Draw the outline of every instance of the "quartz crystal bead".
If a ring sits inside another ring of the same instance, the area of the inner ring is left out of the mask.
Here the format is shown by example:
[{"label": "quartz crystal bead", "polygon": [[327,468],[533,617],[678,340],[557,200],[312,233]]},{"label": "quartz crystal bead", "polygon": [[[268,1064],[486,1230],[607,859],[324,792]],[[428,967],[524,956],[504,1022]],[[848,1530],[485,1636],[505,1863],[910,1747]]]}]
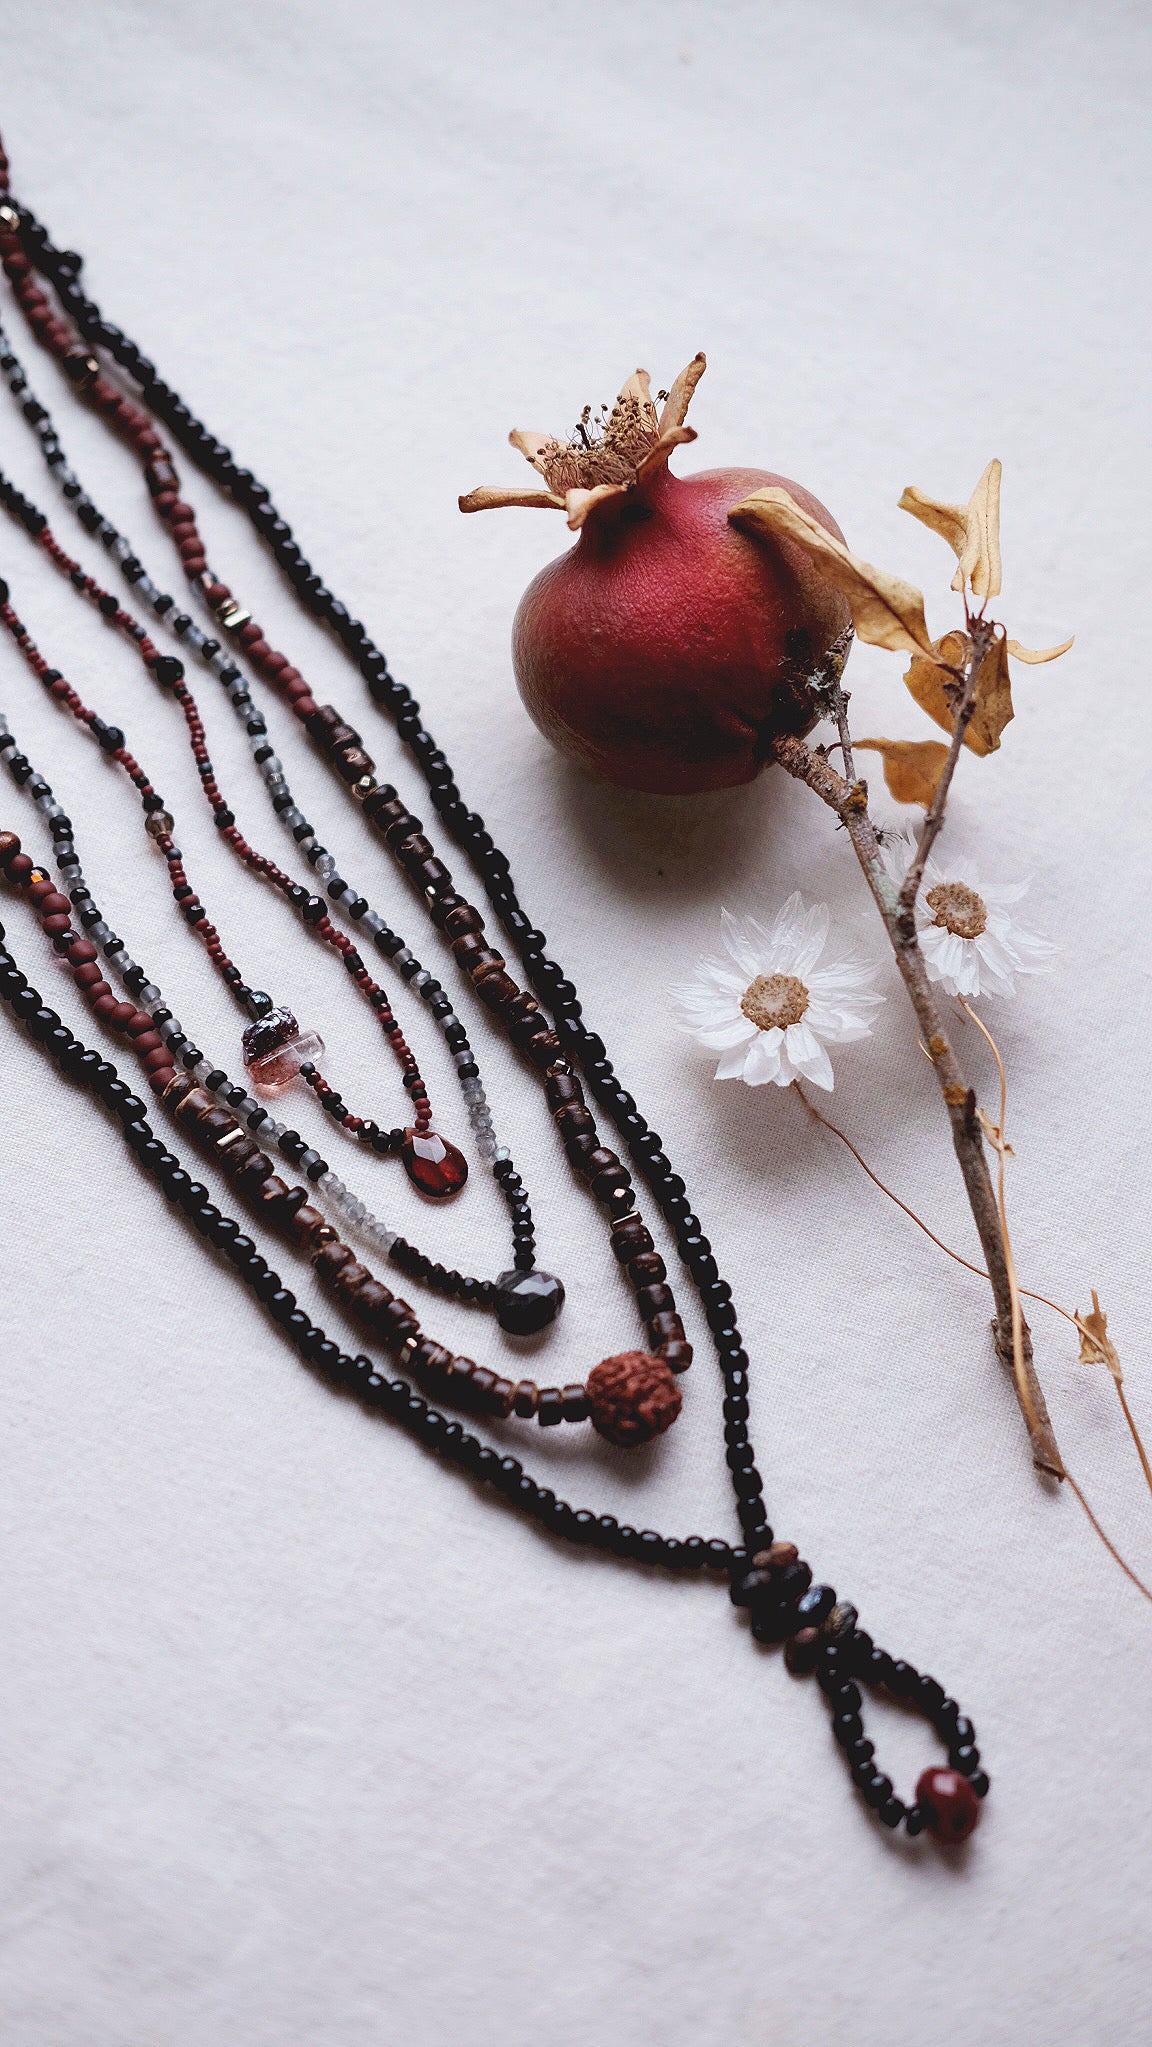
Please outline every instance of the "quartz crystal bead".
[{"label": "quartz crystal bead", "polygon": [[285,1092],[291,1085],[303,1064],[316,1061],[324,1052],[323,1042],[315,1032],[301,1032],[294,1014],[285,1008],[275,1008],[249,1026],[242,1036],[243,1057],[255,1091],[265,1097],[274,1098]]}]

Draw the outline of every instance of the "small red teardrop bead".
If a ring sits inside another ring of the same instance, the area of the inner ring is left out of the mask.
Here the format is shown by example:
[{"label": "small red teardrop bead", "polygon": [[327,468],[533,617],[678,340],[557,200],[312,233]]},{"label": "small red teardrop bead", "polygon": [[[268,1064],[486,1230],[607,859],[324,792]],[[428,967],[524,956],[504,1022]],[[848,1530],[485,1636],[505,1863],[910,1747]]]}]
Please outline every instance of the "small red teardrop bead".
[{"label": "small red teardrop bead", "polygon": [[927,1769],[921,1775],[916,1786],[916,1798],[924,1810],[927,1825],[931,1832],[944,1843],[955,1844],[969,1838],[980,1818],[980,1802],[968,1779],[952,1768],[936,1767]]},{"label": "small red teardrop bead", "polygon": [[433,1199],[441,1200],[455,1195],[465,1183],[468,1173],[467,1161],[461,1151],[433,1131],[419,1132],[410,1128],[406,1133],[401,1155],[405,1169],[410,1179],[420,1192]]}]

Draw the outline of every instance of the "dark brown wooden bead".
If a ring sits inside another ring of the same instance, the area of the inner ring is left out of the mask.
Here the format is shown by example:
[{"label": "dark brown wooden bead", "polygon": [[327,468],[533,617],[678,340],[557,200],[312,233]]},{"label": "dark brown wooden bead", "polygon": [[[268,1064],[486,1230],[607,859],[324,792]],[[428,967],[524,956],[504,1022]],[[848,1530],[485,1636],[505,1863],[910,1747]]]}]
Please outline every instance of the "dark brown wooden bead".
[{"label": "dark brown wooden bead", "polygon": [[453,956],[469,973],[486,964],[496,967],[504,966],[503,956],[488,946],[482,934],[478,932],[465,934],[452,942]]},{"label": "dark brown wooden bead", "polygon": [[659,1252],[641,1253],[629,1263],[627,1269],[629,1279],[635,1287],[656,1284],[665,1280],[667,1276],[666,1264]]},{"label": "dark brown wooden bead", "polygon": [[212,1097],[194,1084],[179,1100],[176,1109],[177,1118],[186,1125],[193,1125],[200,1114],[214,1107]]},{"label": "dark brown wooden bead", "polygon": [[412,880],[426,890],[434,890],[450,879],[449,870],[434,856],[408,868],[408,872]]},{"label": "dark brown wooden bead", "polygon": [[674,1340],[658,1345],[658,1354],[663,1357],[673,1371],[678,1374],[688,1369],[692,1363],[694,1354],[692,1345],[686,1341]]},{"label": "dark brown wooden bead", "polygon": [[535,1382],[525,1379],[516,1384],[514,1398],[514,1411],[520,1418],[529,1419],[535,1414],[538,1400],[538,1388]]},{"label": "dark brown wooden bead", "polygon": [[325,1245],[313,1259],[313,1268],[320,1280],[331,1287],[336,1277],[343,1267],[354,1261],[354,1255],[347,1244],[338,1239]]},{"label": "dark brown wooden bead", "polygon": [[393,849],[405,866],[432,857],[435,850],[432,844],[421,831],[417,830],[400,839],[393,841]]},{"label": "dark brown wooden bead", "polygon": [[289,1229],[292,1239],[305,1250],[309,1250],[324,1240],[323,1233],[332,1230],[322,1212],[306,1201],[296,1209],[290,1221]]},{"label": "dark brown wooden bead", "polygon": [[615,1153],[603,1146],[598,1146],[585,1155],[584,1169],[590,1176],[609,1169],[620,1167],[621,1162]]},{"label": "dark brown wooden bead", "polygon": [[563,1408],[563,1395],[561,1389],[553,1387],[539,1389],[537,1412],[537,1419],[541,1426],[557,1425],[564,1419]]},{"label": "dark brown wooden bead", "polygon": [[387,843],[394,849],[407,838],[419,831],[420,821],[409,813],[405,808],[401,808],[398,815],[388,824],[384,834]]},{"label": "dark brown wooden bead", "polygon": [[361,1286],[368,1282],[372,1276],[366,1267],[354,1258],[349,1262],[343,1265],[335,1272],[332,1284],[337,1297],[346,1302],[350,1302]]},{"label": "dark brown wooden bead", "polygon": [[550,1108],[555,1112],[572,1105],[584,1106],[585,1098],[581,1084],[575,1075],[568,1073],[550,1074],[546,1078],[546,1097]]},{"label": "dark brown wooden bead", "polygon": [[443,1375],[453,1364],[453,1355],[445,1347],[425,1338],[421,1340],[415,1349],[412,1360],[413,1366],[420,1370]]},{"label": "dark brown wooden bead", "polygon": [[334,764],[342,779],[350,783],[357,781],[363,776],[372,774],[375,766],[374,761],[363,748],[350,746],[334,755]]},{"label": "dark brown wooden bead", "polygon": [[419,1329],[418,1319],[410,1305],[397,1295],[384,1312],[378,1332],[381,1341],[391,1348],[398,1348]]},{"label": "dark brown wooden bead", "polygon": [[618,1211],[632,1207],[631,1181],[627,1170],[618,1159],[612,1166],[602,1168],[591,1177],[590,1186],[594,1197],[602,1201],[611,1201]]},{"label": "dark brown wooden bead", "polygon": [[254,1147],[254,1155],[243,1163],[234,1177],[234,1183],[238,1191],[248,1199],[257,1194],[262,1183],[275,1172],[273,1161],[263,1153]]},{"label": "dark brown wooden bead", "polygon": [[627,1217],[613,1227],[610,1238],[614,1254],[621,1263],[627,1264],[639,1254],[654,1250],[654,1243],[650,1233],[638,1215]]},{"label": "dark brown wooden bead", "polygon": [[198,1135],[214,1141],[230,1135],[239,1127],[235,1119],[226,1111],[212,1105],[208,1109],[200,1111],[194,1119]]},{"label": "dark brown wooden bead", "polygon": [[560,1040],[556,1032],[550,1029],[532,1037],[524,1047],[536,1068],[545,1071],[561,1052],[562,1048]]},{"label": "dark brown wooden bead", "polygon": [[390,1289],[377,1280],[371,1278],[357,1288],[350,1304],[357,1318],[374,1328],[377,1322],[384,1314],[394,1297]]},{"label": "dark brown wooden bead", "polygon": [[220,1159],[221,1169],[227,1178],[235,1179],[243,1168],[264,1155],[257,1144],[250,1138],[244,1137],[238,1142],[230,1146]]},{"label": "dark brown wooden bead", "polygon": [[589,1416],[590,1406],[586,1387],[582,1384],[567,1384],[561,1390],[562,1409],[565,1421],[576,1423],[586,1420]]},{"label": "dark brown wooden bead", "polygon": [[490,1391],[491,1411],[501,1417],[507,1417],[512,1411],[516,1388],[511,1380],[502,1376],[497,1376]]},{"label": "dark brown wooden bead", "polygon": [[650,1322],[657,1315],[665,1311],[675,1312],[675,1297],[670,1287],[664,1283],[652,1283],[638,1288],[636,1292],[636,1301],[638,1309],[643,1319]]},{"label": "dark brown wooden bead", "polygon": [[571,1162],[582,1172],[587,1172],[592,1158],[600,1148],[598,1133],[593,1122],[591,1130],[566,1132],[564,1136],[565,1151]]},{"label": "dark brown wooden bead", "polygon": [[518,985],[510,975],[500,970],[491,970],[481,977],[473,976],[478,996],[490,1009],[500,1010],[520,993]]},{"label": "dark brown wooden bead", "polygon": [[582,1102],[570,1102],[554,1113],[557,1126],[565,1138],[571,1133],[595,1134],[597,1127],[594,1118]]},{"label": "dark brown wooden bead", "polygon": [[161,1099],[170,1110],[178,1112],[180,1105],[194,1089],[194,1082],[186,1072],[176,1071],[165,1088]]},{"label": "dark brown wooden bead", "polygon": [[442,899],[438,921],[451,940],[484,930],[484,920],[477,910],[460,898],[453,898],[449,907],[447,899]]},{"label": "dark brown wooden bead", "polygon": [[685,1336],[684,1324],[678,1313],[666,1311],[655,1314],[646,1324],[650,1339],[654,1346],[658,1347],[673,1341],[682,1341]]}]

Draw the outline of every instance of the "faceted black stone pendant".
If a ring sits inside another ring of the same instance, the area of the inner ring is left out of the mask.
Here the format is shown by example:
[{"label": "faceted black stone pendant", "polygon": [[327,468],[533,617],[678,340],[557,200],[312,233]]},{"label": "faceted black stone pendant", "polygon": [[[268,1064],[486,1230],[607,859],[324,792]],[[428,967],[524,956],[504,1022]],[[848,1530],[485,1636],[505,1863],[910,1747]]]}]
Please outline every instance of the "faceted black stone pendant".
[{"label": "faceted black stone pendant", "polygon": [[499,1326],[510,1334],[527,1335],[535,1333],[554,1320],[565,1298],[564,1284],[556,1277],[537,1268],[529,1271],[509,1270],[499,1275],[495,1283],[495,1310]]}]

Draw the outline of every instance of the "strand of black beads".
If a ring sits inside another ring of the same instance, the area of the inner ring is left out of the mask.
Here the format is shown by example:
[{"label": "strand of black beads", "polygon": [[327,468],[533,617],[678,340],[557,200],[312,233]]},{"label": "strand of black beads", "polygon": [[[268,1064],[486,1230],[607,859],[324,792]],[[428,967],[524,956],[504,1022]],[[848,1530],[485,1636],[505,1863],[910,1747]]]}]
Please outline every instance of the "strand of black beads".
[{"label": "strand of black beads", "polygon": [[[407,686],[394,677],[361,621],[354,619],[310,566],[263,485],[215,439],[124,332],[108,322],[77,281],[83,260],[72,251],[59,251],[30,210],[10,200],[0,207],[0,237],[6,228],[36,270],[50,279],[88,346],[105,348],[134,381],[199,469],[231,494],[269,545],[303,606],[333,629],[414,759],[451,836],[467,853],[542,1002],[551,1009],[565,1049],[579,1062],[597,1099],[607,1108],[675,1234],[684,1261],[701,1296],[717,1348],[725,1386],[725,1433],[733,1479],[742,1474],[737,1504],[749,1548],[733,1552],[732,1591],[749,1566],[749,1550],[757,1557],[772,1547],[747,1428],[748,1367],[727,1283],[720,1279],[711,1250],[657,1134],[648,1127],[628,1090],[617,1080],[602,1040],[583,1024],[575,988],[545,950],[546,941],[519,904],[508,863],[477,814],[464,805],[445,755],[422,725],[419,709]],[[905,1809],[874,1781],[874,1807],[892,1826],[903,1816],[914,1833],[927,1823],[939,1834],[959,1838],[975,1824],[975,1814],[950,1809],[943,1791],[934,1800],[925,1787],[936,1774],[967,1784],[959,1772],[923,1774],[914,1806]],[[77,348],[73,380],[78,389],[100,374],[99,360]],[[6,163],[0,163],[0,192],[6,191]]]},{"label": "strand of black beads", "polygon": [[[176,1211],[229,1262],[304,1360],[337,1387],[351,1393],[366,1409],[384,1412],[446,1461],[499,1491],[527,1517],[567,1541],[669,1568],[724,1571],[738,1585],[763,1568],[720,1538],[675,1538],[622,1526],[611,1516],[573,1508],[527,1474],[517,1459],[502,1455],[430,1405],[404,1379],[388,1380],[373,1369],[370,1359],[345,1353],[300,1307],[249,1236],[209,1198],[209,1194],[150,1127],[143,1103],[110,1062],[82,1043],[29,982],[8,947],[0,924],[0,996],[30,1037],[50,1055],[69,1079],[92,1091],[117,1119],[124,1141]],[[911,1835],[928,1827],[944,1840],[963,1840],[989,1787],[980,1765],[972,1727],[937,1682],[879,1649],[855,1625],[855,1609],[839,1609],[835,1633],[822,1629],[812,1664],[833,1716],[833,1730],[866,1803],[889,1827],[904,1821]],[[895,1797],[890,1779],[875,1766],[873,1746],[864,1736],[858,1678],[914,1705],[932,1722],[950,1750],[952,1769],[924,1771],[911,1808]],[[792,1656],[793,1668],[803,1669],[809,1659]],[[808,1599],[813,1619],[823,1602]]]},{"label": "strand of black beads", "polygon": [[550,1532],[580,1546],[599,1548],[619,1557],[678,1570],[729,1573],[738,1554],[724,1539],[693,1536],[681,1539],[620,1524],[614,1516],[572,1507],[526,1473],[518,1460],[481,1443],[462,1424],[435,1409],[403,1379],[388,1380],[376,1372],[369,1358],[348,1355],[307,1316],[238,1222],[224,1214],[148,1123],[144,1104],[110,1062],[82,1043],[29,982],[9,949],[4,927],[0,924],[0,997],[27,1034],[53,1058],[67,1078],[90,1090],[117,1117],[124,1140],[143,1169],[158,1182],[171,1206],[186,1217],[198,1234],[223,1254],[307,1364],[370,1409],[383,1412],[447,1461],[504,1494],[516,1508]]}]

